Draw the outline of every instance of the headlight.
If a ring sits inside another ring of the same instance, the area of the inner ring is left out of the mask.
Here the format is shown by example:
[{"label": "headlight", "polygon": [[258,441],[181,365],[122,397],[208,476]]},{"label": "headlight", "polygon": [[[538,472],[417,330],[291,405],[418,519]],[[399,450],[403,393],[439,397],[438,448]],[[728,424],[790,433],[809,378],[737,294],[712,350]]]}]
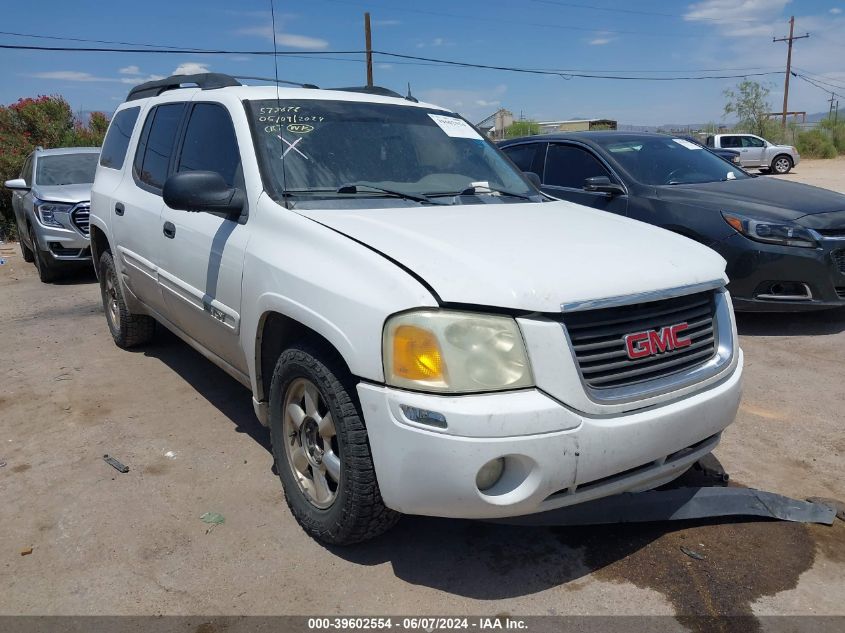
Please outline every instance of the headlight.
[{"label": "headlight", "polygon": [[387,384],[417,390],[443,392],[476,392],[523,388],[533,386],[533,379],[527,354],[521,334],[515,320],[509,317],[448,311],[422,310],[397,315],[389,319],[384,332],[383,354]]},{"label": "headlight", "polygon": [[62,228],[63,226],[55,217],[54,213],[68,213],[74,205],[58,203],[36,201],[35,208],[37,212],[39,221],[44,225],[58,227]]},{"label": "headlight", "polygon": [[745,216],[729,212],[722,212],[723,217],[729,225],[742,234],[751,239],[762,242],[800,247],[813,248],[818,246],[814,233],[809,229],[790,223],[781,223],[758,220]]}]

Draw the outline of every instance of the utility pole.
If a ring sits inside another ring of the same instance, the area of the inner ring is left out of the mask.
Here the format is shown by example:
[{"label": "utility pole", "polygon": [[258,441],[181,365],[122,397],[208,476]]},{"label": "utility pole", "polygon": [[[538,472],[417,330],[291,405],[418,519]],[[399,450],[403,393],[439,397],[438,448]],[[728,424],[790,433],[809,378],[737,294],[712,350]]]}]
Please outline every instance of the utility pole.
[{"label": "utility pole", "polygon": [[373,73],[372,50],[371,28],[369,12],[365,12],[364,17],[365,38],[366,56],[367,87],[373,87]]},{"label": "utility pole", "polygon": [[793,36],[795,19],[792,15],[789,22],[790,25],[789,36],[782,38],[773,38],[773,42],[785,41],[788,42],[788,48],[786,68],[784,94],[782,120],[782,127],[785,131],[786,125],[786,120],[788,108],[788,95],[791,70],[791,61],[793,41],[810,37],[808,33],[802,36]]},{"label": "utility pole", "polygon": [[835,92],[831,92],[831,98],[828,100],[830,105],[829,108],[829,119],[832,119],[835,96]]}]

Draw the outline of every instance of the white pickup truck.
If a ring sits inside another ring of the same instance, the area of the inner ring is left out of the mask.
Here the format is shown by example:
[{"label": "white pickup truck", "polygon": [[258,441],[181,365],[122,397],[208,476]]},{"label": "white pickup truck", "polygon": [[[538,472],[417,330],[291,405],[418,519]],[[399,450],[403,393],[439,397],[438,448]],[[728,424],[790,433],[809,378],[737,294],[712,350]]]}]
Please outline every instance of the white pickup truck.
[{"label": "white pickup truck", "polygon": [[795,147],[791,146],[773,144],[758,136],[751,134],[719,134],[706,137],[706,143],[708,147],[719,149],[729,149],[741,153],[739,158],[741,167],[756,168],[766,171],[770,170],[778,174],[786,174],[800,162],[800,155]]},{"label": "white pickup truck", "polygon": [[327,543],[352,543],[381,534],[404,513],[467,518],[493,518],[536,513],[622,492],[647,490],[673,480],[715,447],[739,406],[742,363],[721,256],[681,236],[638,222],[544,196],[488,141],[452,112],[380,89],[332,90],[246,86],[223,74],[170,77],[138,86],[117,110],[106,137],[92,193],[91,240],[108,325],[117,345],[128,347],[146,342],[160,323],[251,389],[257,418],[269,426],[275,463],[292,513],[308,533]]}]

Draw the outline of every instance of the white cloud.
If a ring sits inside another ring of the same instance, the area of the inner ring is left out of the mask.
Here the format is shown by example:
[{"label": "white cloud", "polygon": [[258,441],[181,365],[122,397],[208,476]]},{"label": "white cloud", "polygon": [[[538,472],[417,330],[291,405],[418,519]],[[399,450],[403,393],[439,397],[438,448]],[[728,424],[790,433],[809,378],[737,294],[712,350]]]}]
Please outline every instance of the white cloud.
[{"label": "white cloud", "polygon": [[477,99],[475,102],[476,105],[484,107],[491,107],[500,105],[501,102],[498,100],[494,100],[490,101],[483,99]]},{"label": "white cloud", "polygon": [[690,5],[684,19],[688,21],[709,23],[715,25],[719,25],[720,29],[725,35],[733,37],[756,36],[770,36],[783,21],[782,14],[784,9],[792,0],[718,0],[704,0]]},{"label": "white cloud", "polygon": [[438,47],[452,46],[455,44],[452,42],[447,40],[442,37],[437,37],[427,42],[418,42],[416,45],[417,48]]},{"label": "white cloud", "polygon": [[119,81],[124,84],[135,85],[146,82],[151,81],[163,79],[164,75],[150,74],[146,76],[136,75],[138,76],[126,77],[120,78]]},{"label": "white cloud", "polygon": [[382,70],[391,70],[395,67],[394,66],[393,64],[385,63],[379,63],[375,65],[376,68]]},{"label": "white cloud", "polygon": [[596,38],[589,41],[590,46],[605,45],[613,41],[611,38],[601,37],[600,38]]},{"label": "white cloud", "polygon": [[[326,49],[329,43],[326,40],[309,36],[283,32],[276,32],[276,39],[277,44],[288,47],[312,50]],[[273,33],[272,26],[268,25],[242,28],[235,31],[235,35],[246,36],[255,36],[272,41],[273,37]]]},{"label": "white cloud", "polygon": [[190,62],[186,62],[181,64],[170,73],[173,75],[180,75],[201,74],[210,72],[207,63]]},{"label": "white cloud", "polygon": [[41,79],[59,80],[81,82],[103,82],[118,81],[115,79],[95,76],[87,72],[75,71],[49,71],[45,72],[34,73],[28,76]]},{"label": "white cloud", "polygon": [[135,65],[132,65],[119,69],[119,73],[122,74],[132,75],[136,75],[140,74],[140,70],[139,66]]},{"label": "white cloud", "polygon": [[382,20],[373,20],[372,23],[373,26],[395,26],[403,24],[400,20],[392,19],[384,19]]},{"label": "white cloud", "polygon": [[843,9],[836,7],[829,9],[829,13],[836,15],[841,14]]}]

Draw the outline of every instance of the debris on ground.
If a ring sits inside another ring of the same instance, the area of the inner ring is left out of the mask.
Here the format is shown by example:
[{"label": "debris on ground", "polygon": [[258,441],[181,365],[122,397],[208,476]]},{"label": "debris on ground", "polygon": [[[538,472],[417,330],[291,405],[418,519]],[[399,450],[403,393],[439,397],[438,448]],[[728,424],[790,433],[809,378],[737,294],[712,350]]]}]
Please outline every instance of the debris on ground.
[{"label": "debris on ground", "polygon": [[20,553],[21,556],[25,556],[29,555],[33,553],[33,547],[29,547],[22,549]]},{"label": "debris on ground", "polygon": [[5,460],[1,459],[0,460],[0,468],[6,467],[7,463]]},{"label": "debris on ground", "polygon": [[206,534],[210,533],[212,529],[216,526],[225,523],[225,517],[221,514],[214,512],[207,512],[200,516],[200,519],[205,523],[211,526],[206,530]]},{"label": "debris on ground", "polygon": [[164,453],[164,457],[171,459],[175,459],[177,454],[177,453],[171,450]]},{"label": "debris on ground", "polygon": [[808,502],[822,505],[831,509],[836,513],[836,517],[845,522],[845,502],[830,498],[822,497],[811,497],[807,499]]},{"label": "debris on ground", "polygon": [[696,560],[705,560],[705,556],[699,553],[684,546],[680,546],[681,552],[692,558]]},{"label": "debris on ground", "polygon": [[107,454],[103,456],[104,461],[120,472],[123,473],[127,473],[129,470],[128,466],[124,465],[123,463],[112,457]]}]

